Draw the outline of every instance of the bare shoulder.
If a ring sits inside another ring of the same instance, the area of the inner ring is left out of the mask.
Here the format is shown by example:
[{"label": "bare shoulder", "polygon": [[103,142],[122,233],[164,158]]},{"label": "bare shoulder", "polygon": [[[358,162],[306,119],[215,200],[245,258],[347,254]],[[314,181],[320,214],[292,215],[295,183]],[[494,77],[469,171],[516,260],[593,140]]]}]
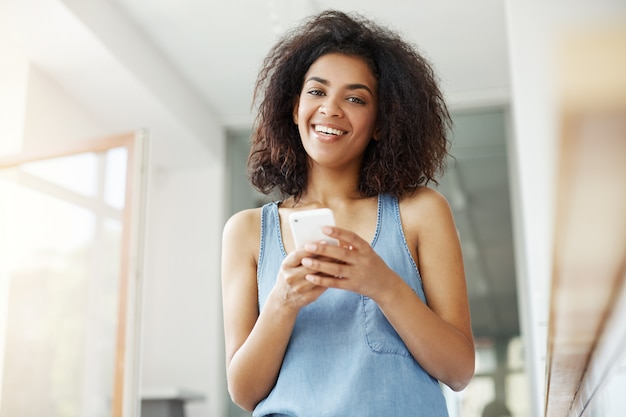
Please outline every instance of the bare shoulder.
[{"label": "bare shoulder", "polygon": [[438,191],[432,188],[423,186],[417,189],[416,191],[402,199],[402,203],[406,204],[415,208],[424,209],[439,210],[443,209],[448,211],[449,207],[448,200]]},{"label": "bare shoulder", "polygon": [[434,189],[427,187],[421,187],[413,193],[401,199],[400,204],[401,213],[403,221],[407,226],[414,227],[425,226],[442,221],[446,222],[452,219],[452,215],[450,206],[447,200],[441,193]]},{"label": "bare shoulder", "polygon": [[402,224],[406,240],[409,247],[415,258],[416,263],[420,264],[419,248],[424,248],[427,242],[431,242],[433,238],[438,239],[446,236],[453,239],[457,237],[456,227],[451,209],[449,204],[445,197],[438,191],[427,187],[421,187],[412,194],[404,197],[400,201],[400,212]]},{"label": "bare shoulder", "polygon": [[[256,231],[260,232],[261,214],[262,208],[254,208],[240,211],[232,215],[227,221],[224,227],[223,234],[224,237],[228,237],[234,235],[240,238],[252,234]],[[256,235],[258,238],[259,234]]]}]

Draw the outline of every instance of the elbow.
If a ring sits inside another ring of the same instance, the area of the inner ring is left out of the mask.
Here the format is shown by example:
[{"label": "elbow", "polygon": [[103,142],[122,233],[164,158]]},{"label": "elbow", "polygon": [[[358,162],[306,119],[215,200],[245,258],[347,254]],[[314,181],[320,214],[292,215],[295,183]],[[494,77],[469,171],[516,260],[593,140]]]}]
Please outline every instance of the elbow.
[{"label": "elbow", "polygon": [[227,366],[227,370],[226,375],[228,392],[232,402],[244,410],[252,412],[261,401],[268,395],[273,385],[269,385],[264,379],[258,377],[258,375],[251,375],[247,369],[243,369],[235,363],[230,362]]},{"label": "elbow", "polygon": [[456,380],[447,384],[449,388],[456,392],[459,392],[466,388],[469,383],[471,379],[471,377],[469,378]]},{"label": "elbow", "polygon": [[474,344],[472,340],[472,343],[467,345],[466,349],[463,350],[463,354],[459,352],[458,360],[459,360],[454,368],[454,372],[449,376],[449,382],[446,382],[449,388],[456,392],[463,391],[471,381],[475,373],[475,369],[476,353]]},{"label": "elbow", "polygon": [[457,392],[461,391],[467,387],[474,375],[475,371],[475,362],[473,359],[463,366],[459,367],[453,376],[446,382],[445,382],[448,387],[454,391]]},{"label": "elbow", "polygon": [[252,412],[258,403],[252,400],[247,396],[243,393],[237,392],[233,390],[229,387],[228,389],[232,402],[244,410],[248,412]]},{"label": "elbow", "polygon": [[228,386],[228,391],[232,402],[244,410],[250,412],[252,412],[256,406],[260,401],[255,399],[251,394],[249,390],[244,389],[241,387],[236,387],[229,383]]},{"label": "elbow", "polygon": [[252,412],[258,404],[263,398],[258,395],[254,390],[247,387],[243,384],[239,384],[233,383],[229,378],[227,388],[232,402],[244,410],[250,412]]},{"label": "elbow", "polygon": [[236,398],[231,395],[231,398],[234,404],[235,404],[242,409],[247,412],[253,413],[254,409],[255,409],[255,405],[253,405],[250,403],[246,403],[242,401],[238,401]]}]

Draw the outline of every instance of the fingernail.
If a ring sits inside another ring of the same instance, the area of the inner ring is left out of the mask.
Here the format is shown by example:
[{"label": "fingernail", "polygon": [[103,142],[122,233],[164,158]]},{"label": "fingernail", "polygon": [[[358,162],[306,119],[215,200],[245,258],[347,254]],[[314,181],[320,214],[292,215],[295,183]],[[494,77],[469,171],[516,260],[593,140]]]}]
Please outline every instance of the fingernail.
[{"label": "fingernail", "polygon": [[317,249],[317,245],[313,243],[306,243],[304,247],[305,250],[310,251],[315,251]]}]

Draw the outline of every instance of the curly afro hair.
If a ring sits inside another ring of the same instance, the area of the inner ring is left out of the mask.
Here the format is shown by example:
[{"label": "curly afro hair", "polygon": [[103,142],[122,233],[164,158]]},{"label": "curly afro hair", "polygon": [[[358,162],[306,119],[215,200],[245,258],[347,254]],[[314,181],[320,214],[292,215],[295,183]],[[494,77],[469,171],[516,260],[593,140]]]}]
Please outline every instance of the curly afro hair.
[{"label": "curly afro hair", "polygon": [[448,128],[452,125],[450,116],[431,65],[414,47],[402,39],[398,34],[359,15],[327,10],[304,21],[302,25],[285,34],[271,50],[265,59],[255,85],[253,102],[258,104],[258,114],[252,134],[251,148],[248,160],[248,177],[253,186],[266,195],[277,189],[283,197],[292,196],[299,197],[305,190],[307,182],[307,155],[302,145],[297,126],[293,122],[293,110],[300,93],[306,72],[317,59],[329,53],[340,53],[361,58],[368,64],[377,81],[378,97],[377,131],[380,140],[370,142],[365,151],[359,183],[359,192],[364,198],[384,193],[399,197],[431,182],[437,184],[436,177],[444,172],[449,151]]}]

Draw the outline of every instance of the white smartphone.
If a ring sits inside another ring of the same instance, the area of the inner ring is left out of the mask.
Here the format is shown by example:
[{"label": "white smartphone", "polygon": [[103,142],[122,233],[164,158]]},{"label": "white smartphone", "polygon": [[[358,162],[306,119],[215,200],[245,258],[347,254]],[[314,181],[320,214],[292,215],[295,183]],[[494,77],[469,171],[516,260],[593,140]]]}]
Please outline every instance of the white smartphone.
[{"label": "white smartphone", "polygon": [[326,241],[329,244],[337,246],[339,241],[326,235],[322,231],[323,226],[335,226],[334,216],[332,210],[328,208],[317,209],[298,211],[292,212],[289,216],[289,222],[294,242],[297,249],[302,248],[306,243],[322,241]]}]

